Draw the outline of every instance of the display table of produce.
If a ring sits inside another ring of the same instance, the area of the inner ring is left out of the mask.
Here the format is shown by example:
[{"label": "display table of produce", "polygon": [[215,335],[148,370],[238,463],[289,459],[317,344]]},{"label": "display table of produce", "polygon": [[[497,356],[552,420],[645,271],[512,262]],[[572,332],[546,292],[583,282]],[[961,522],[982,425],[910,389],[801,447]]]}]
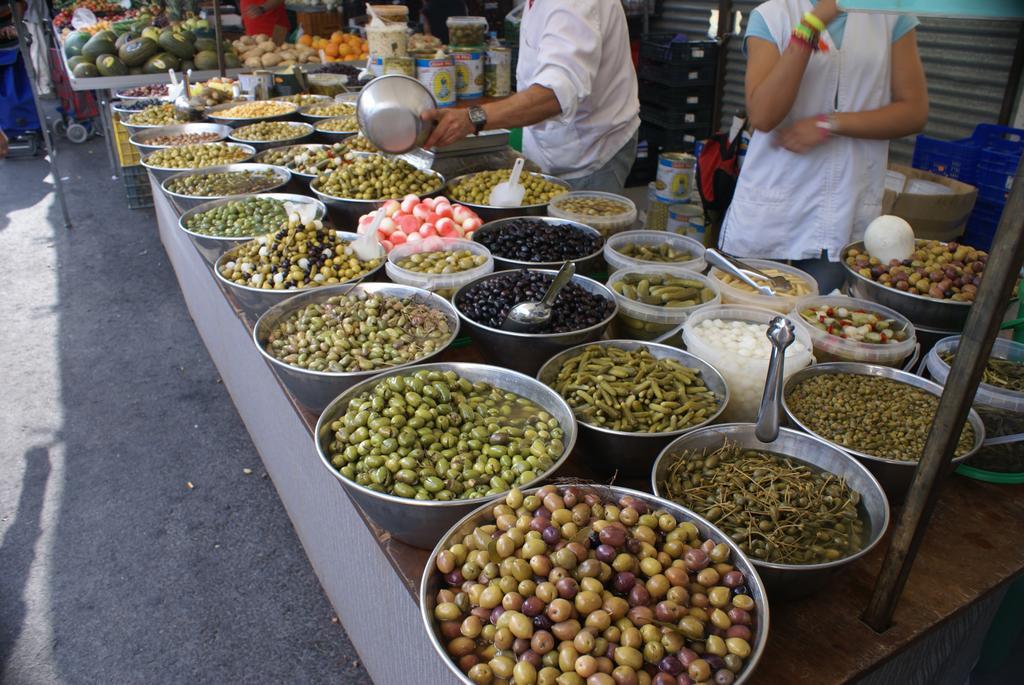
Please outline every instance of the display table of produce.
[{"label": "display table of produce", "polygon": [[[253,342],[253,323],[230,293],[222,291],[206,260],[177,226],[178,215],[155,181],[152,185],[160,234],[192,316],[277,489],[316,573],[374,681],[382,684],[416,682],[447,683],[457,681],[434,648],[424,628],[418,604],[419,584],[429,553],[395,541],[354,503],[320,460],[312,441],[317,415],[303,408],[286,390]],[[887,540],[828,581],[826,587],[812,597],[791,601],[769,595],[771,606],[770,629],[765,651],[748,683],[963,683],[975,661],[988,626],[1009,582],[1024,572],[1024,501],[1018,489],[953,476],[942,494],[889,631],[878,635],[858,619],[871,593]],[[556,475],[608,481],[588,470],[587,457],[578,446]],[[486,362],[476,344],[451,347],[432,361]],[[615,484],[650,492],[650,478],[619,478]]]}]

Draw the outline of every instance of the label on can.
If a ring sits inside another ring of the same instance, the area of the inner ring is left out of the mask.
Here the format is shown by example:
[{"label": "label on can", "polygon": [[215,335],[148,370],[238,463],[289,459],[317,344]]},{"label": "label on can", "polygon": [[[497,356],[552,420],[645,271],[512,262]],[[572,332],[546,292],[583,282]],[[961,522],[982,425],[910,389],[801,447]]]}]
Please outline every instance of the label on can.
[{"label": "label on can", "polygon": [[511,94],[511,51],[504,47],[492,47],[487,50],[485,69],[485,95],[492,97],[504,97]]},{"label": "label on can", "polygon": [[696,187],[694,181],[696,158],[690,154],[678,152],[666,152],[659,155],[657,175],[655,181],[659,199],[675,202],[683,202],[688,201],[691,191]]},{"label": "label on can", "polygon": [[671,232],[697,239],[703,243],[704,233],[704,219],[703,210],[700,205],[692,203],[686,204],[674,204],[669,207],[668,214],[667,230]]},{"label": "label on can", "polygon": [[484,74],[484,64],[483,53],[479,51],[454,51],[450,54],[455,64],[456,80],[456,94],[458,99],[475,99],[483,96],[485,83]]},{"label": "label on can", "polygon": [[416,77],[432,94],[438,107],[445,107],[454,106],[456,99],[456,73],[453,61],[450,57],[439,58],[431,56],[418,58],[416,62]]},{"label": "label on can", "polygon": [[368,61],[368,71],[375,77],[382,76],[384,72],[384,57],[370,57]]},{"label": "label on can", "polygon": [[399,56],[395,57],[383,57],[383,74],[400,74],[409,76],[415,78],[416,74],[416,70],[413,58],[405,56]]}]

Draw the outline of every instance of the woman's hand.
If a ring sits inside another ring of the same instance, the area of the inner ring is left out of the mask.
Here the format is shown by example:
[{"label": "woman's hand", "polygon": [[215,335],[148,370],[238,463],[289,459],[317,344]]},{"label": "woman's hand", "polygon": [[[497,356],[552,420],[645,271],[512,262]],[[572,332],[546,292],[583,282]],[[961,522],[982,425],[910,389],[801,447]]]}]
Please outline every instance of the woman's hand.
[{"label": "woman's hand", "polygon": [[475,133],[475,127],[469,118],[468,110],[464,108],[441,109],[429,110],[422,113],[421,118],[425,121],[435,121],[435,127],[429,138],[422,147],[429,148],[444,147]]},{"label": "woman's hand", "polygon": [[798,121],[786,128],[775,132],[776,144],[792,152],[799,154],[805,153],[816,147],[828,139],[828,133],[822,128],[818,126],[818,117],[808,117]]}]

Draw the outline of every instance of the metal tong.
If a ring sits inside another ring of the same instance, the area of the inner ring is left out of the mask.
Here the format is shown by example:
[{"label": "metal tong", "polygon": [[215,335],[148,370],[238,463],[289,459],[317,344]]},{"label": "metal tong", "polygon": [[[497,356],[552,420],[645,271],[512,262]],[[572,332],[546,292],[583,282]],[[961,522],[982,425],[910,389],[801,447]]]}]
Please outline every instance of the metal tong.
[{"label": "metal tong", "polygon": [[[783,276],[770,276],[755,268],[713,248],[706,251],[705,258],[708,263],[729,274],[739,279],[757,290],[760,294],[768,296],[776,296],[778,291],[785,293],[791,292],[793,288],[792,284]],[[754,277],[771,284],[771,286],[755,281]]]},{"label": "metal tong", "polygon": [[770,322],[766,334],[773,347],[766,378],[764,393],[761,402],[755,427],[755,435],[758,440],[767,443],[775,441],[779,434],[781,422],[785,351],[795,340],[795,327],[792,321],[779,315]]}]

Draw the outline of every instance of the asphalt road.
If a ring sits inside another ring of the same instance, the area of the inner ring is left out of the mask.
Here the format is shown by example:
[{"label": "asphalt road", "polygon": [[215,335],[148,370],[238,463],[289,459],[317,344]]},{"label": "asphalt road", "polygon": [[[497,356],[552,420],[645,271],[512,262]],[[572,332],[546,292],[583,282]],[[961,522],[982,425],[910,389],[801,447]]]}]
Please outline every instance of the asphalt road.
[{"label": "asphalt road", "polygon": [[101,138],[77,146],[62,142],[59,161],[75,227],[64,229],[45,160],[0,161],[0,249],[5,266],[0,299],[0,496],[0,682],[12,685],[76,683],[368,683],[369,679],[320,587],[256,451],[193,326],[159,240],[152,210],[128,210],[122,180],[112,180]]}]

